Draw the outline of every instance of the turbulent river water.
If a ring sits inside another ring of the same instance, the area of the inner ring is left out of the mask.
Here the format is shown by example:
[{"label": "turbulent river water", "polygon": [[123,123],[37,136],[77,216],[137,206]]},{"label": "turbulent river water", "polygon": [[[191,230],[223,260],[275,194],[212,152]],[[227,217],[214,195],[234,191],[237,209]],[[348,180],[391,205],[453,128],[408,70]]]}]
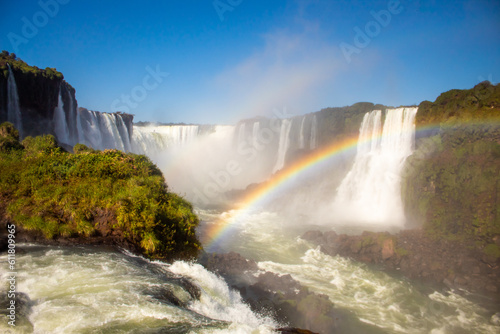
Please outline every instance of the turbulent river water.
[{"label": "turbulent river water", "polygon": [[[279,324],[266,315],[255,314],[242,300],[238,292],[230,289],[224,280],[195,263],[177,262],[169,264],[149,260],[125,252],[95,247],[51,247],[25,244],[18,247],[17,264],[17,290],[25,305],[18,305],[15,330],[4,321],[0,322],[0,331],[16,333],[271,333]],[[245,215],[226,237],[216,243],[206,239],[207,251],[234,251],[257,261],[260,269],[280,274],[289,274],[303,285],[315,292],[327,295],[336,307],[363,323],[363,328],[350,328],[350,333],[496,333],[500,328],[490,324],[490,312],[458,294],[436,290],[409,282],[344,258],[327,256],[298,237],[311,226],[292,227],[276,213],[261,212]],[[220,218],[235,213],[199,212],[203,222],[199,231],[200,235]],[[193,298],[183,282],[184,277],[200,288],[200,299]],[[7,256],[1,255],[2,281],[7,281]]]}]

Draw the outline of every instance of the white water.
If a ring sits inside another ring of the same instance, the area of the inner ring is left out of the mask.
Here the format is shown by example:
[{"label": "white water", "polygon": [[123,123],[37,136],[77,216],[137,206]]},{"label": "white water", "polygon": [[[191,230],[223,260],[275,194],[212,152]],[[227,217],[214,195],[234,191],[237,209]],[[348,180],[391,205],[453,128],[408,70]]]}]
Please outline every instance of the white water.
[{"label": "white water", "polygon": [[133,151],[133,145],[131,141],[131,135],[121,114],[102,113],[84,109],[78,109],[77,121],[78,137],[79,142],[98,150],[111,149],[118,149],[126,152]]},{"label": "white water", "polygon": [[277,160],[275,165],[273,169],[273,173],[275,173],[283,168],[285,164],[286,154],[288,150],[290,141],[290,132],[292,125],[293,119],[291,120],[287,119],[283,119],[281,125],[279,140],[279,146],[277,156]]},{"label": "white water", "polygon": [[313,117],[313,118],[311,126],[311,130],[310,145],[310,149],[312,150],[316,148],[317,146],[317,119],[315,114]]},{"label": "white water", "polygon": [[259,140],[259,136],[260,124],[259,122],[255,122],[253,125],[252,136],[252,143],[254,148],[259,149],[260,145]]},{"label": "white water", "polygon": [[8,121],[12,123],[16,128],[19,132],[20,139],[23,135],[22,117],[19,104],[19,100],[16,82],[15,83],[15,78],[9,64],[7,64],[9,76],[8,77],[7,89],[8,91],[8,103],[7,107]]},{"label": "white water", "polygon": [[[199,265],[183,262],[176,262],[171,265],[158,262],[150,262],[142,258],[126,254],[122,254],[91,247],[62,247],[54,248],[26,245],[22,247],[28,254],[16,256],[16,262],[19,267],[17,278],[17,291],[27,294],[31,300],[28,319],[17,318],[16,333],[49,333],[53,334],[90,333],[132,333],[145,332],[158,333],[162,332],[187,333],[272,333],[271,329],[277,325],[272,319],[252,313],[236,291],[229,289],[225,282]],[[180,276],[187,278],[201,290],[201,298],[196,301],[189,294],[177,281]],[[174,306],[161,298],[169,291],[187,307]],[[0,321],[0,331],[8,329],[6,321]],[[6,265],[7,257],[3,254],[0,258],[2,266]],[[2,282],[7,280],[6,271],[2,269],[1,276]]]},{"label": "white water", "polygon": [[383,272],[339,256],[332,257],[321,252],[318,248],[299,238],[303,232],[312,228],[305,223],[301,226],[290,225],[289,221],[278,214],[269,212],[247,213],[239,211],[221,213],[199,212],[207,227],[220,219],[237,216],[241,218],[223,238],[215,243],[210,242],[210,251],[225,252],[234,251],[257,261],[260,269],[282,275],[290,274],[293,278],[316,293],[325,294],[338,310],[346,311],[354,319],[348,327],[344,327],[349,319],[342,319],[343,323],[338,332],[332,329],[332,333],[410,333],[414,334],[427,333],[461,334],[472,333],[499,333],[500,327],[488,323],[492,313],[455,293],[442,292],[411,283],[405,279],[390,276]]},{"label": "white water", "polygon": [[189,125],[185,126],[181,125],[168,125],[163,126],[134,126],[134,129],[132,139],[132,150],[137,153],[152,155],[160,153],[164,151],[168,148],[179,147],[194,142],[198,135],[199,126],[195,125]]},{"label": "white water", "polygon": [[300,127],[299,140],[299,148],[301,149],[305,148],[304,128],[304,125],[306,117],[304,116],[302,119]]},{"label": "white water", "polygon": [[64,109],[64,105],[62,100],[61,91],[60,87],[58,98],[58,103],[54,111],[53,121],[54,123],[54,130],[58,141],[65,144],[71,144],[70,139],[70,135]]},{"label": "white water", "polygon": [[387,109],[383,129],[381,125],[381,111],[373,111],[365,115],[361,125],[356,157],[353,166],[340,185],[334,202],[333,209],[337,217],[345,222],[358,222],[365,223],[402,226],[405,221],[400,192],[400,176],[402,167],[405,160],[413,151],[415,130],[414,121],[417,108]]}]

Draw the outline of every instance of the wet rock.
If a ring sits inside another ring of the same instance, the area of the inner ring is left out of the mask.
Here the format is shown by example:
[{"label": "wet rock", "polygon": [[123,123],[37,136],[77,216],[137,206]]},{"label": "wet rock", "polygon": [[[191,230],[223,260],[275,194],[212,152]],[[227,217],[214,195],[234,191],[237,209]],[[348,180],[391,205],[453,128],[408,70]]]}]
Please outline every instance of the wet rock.
[{"label": "wet rock", "polygon": [[318,334],[320,333],[310,332],[312,331],[302,329],[289,327],[284,327],[286,328],[279,328],[275,330],[278,332],[284,334]]},{"label": "wet rock", "polygon": [[303,234],[301,238],[308,241],[316,241],[321,238],[323,237],[323,233],[320,231],[307,231],[307,232]]},{"label": "wet rock", "polygon": [[[280,323],[288,324],[292,327],[283,328],[282,333],[334,333],[340,321],[333,304],[327,296],[315,294],[304,287],[290,275],[280,275],[269,272],[261,273],[254,261],[246,259],[239,254],[233,252],[225,254],[207,254],[200,260],[208,269],[216,272],[226,279],[231,286],[240,291],[241,296],[255,312],[272,316]],[[299,328],[307,328],[307,331]]]},{"label": "wet rock", "polygon": [[188,292],[191,297],[195,300],[199,300],[201,296],[201,291],[199,287],[189,280],[185,278],[181,278],[180,280],[179,278],[178,284],[183,287],[184,290]]},{"label": "wet rock", "polygon": [[393,239],[388,239],[383,241],[382,250],[382,259],[385,260],[386,260],[394,256],[395,251],[394,247],[394,243]]},{"label": "wet rock", "polygon": [[167,303],[178,307],[186,307],[186,303],[180,300],[168,286],[162,286],[160,287],[156,287],[152,288],[147,291],[145,291],[145,294],[163,303]]},{"label": "wet rock", "polygon": [[490,321],[493,325],[500,326],[500,312],[498,312],[494,314],[490,319]]},{"label": "wet rock", "polygon": [[229,252],[231,253],[217,254],[218,253],[206,254],[201,260],[202,264],[209,270],[216,272],[224,276],[237,276],[244,272],[249,271],[255,271],[259,269],[255,261],[247,259],[235,252]]}]

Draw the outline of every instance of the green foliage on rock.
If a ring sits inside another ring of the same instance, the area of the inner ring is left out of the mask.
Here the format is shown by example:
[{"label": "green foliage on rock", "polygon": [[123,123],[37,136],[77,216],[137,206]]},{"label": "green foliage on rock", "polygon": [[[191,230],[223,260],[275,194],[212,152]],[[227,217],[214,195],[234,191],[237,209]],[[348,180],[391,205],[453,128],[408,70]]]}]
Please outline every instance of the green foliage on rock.
[{"label": "green foliage on rock", "polygon": [[17,129],[9,122],[5,122],[0,125],[0,152],[8,152],[14,150],[18,150],[23,148],[19,141],[19,133]]},{"label": "green foliage on rock", "polygon": [[31,66],[26,63],[22,60],[18,58],[14,53],[10,53],[4,50],[0,54],[0,74],[7,78],[8,74],[7,63],[12,69],[18,70],[25,74],[31,74],[36,77],[40,75],[49,79],[64,79],[63,74],[54,68],[47,67],[45,70],[41,69],[36,66]]},{"label": "green foliage on rock", "polygon": [[[146,255],[153,258],[194,257],[200,249],[200,244],[195,235],[195,229],[199,222],[190,203],[168,190],[161,172],[147,157],[141,155],[127,154],[117,150],[95,151],[78,144],[75,148],[76,155],[66,152],[58,146],[52,135],[37,137],[26,137],[16,150],[0,150],[0,199],[6,203],[6,210],[9,218],[27,230],[42,232],[47,239],[60,238],[102,236],[133,244]],[[0,143],[7,138],[15,138],[11,124],[5,123],[0,126]]]},{"label": "green foliage on rock", "polygon": [[420,140],[413,155],[407,159],[402,180],[402,196],[407,217],[416,225],[421,225],[430,236],[452,240],[467,240],[476,242],[480,247],[491,243],[500,233],[500,85],[493,86],[486,81],[469,90],[454,90],[441,94],[435,102],[426,101],[421,103],[417,116],[417,124],[435,124],[440,128],[434,136]]},{"label": "green foliage on rock", "polygon": [[473,120],[488,119],[494,118],[499,119],[500,103],[500,84],[494,85],[487,81],[480,83],[471,89],[461,90],[455,89],[442,93],[434,102],[426,101],[421,102],[416,117],[416,125],[433,124],[447,122],[464,122]]}]

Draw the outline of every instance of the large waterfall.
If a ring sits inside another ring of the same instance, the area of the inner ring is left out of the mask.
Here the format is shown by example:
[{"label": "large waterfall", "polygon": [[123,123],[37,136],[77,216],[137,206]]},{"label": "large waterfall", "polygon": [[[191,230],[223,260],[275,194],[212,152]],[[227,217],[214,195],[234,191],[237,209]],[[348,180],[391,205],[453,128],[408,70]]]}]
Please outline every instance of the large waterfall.
[{"label": "large waterfall", "polygon": [[131,151],[132,149],[131,136],[130,131],[125,122],[122,114],[115,113],[111,114],[107,113],[102,113],[81,108],[78,109],[78,117],[79,131],[83,131],[79,136],[79,141],[84,144],[90,146],[95,149],[118,149],[124,151]]},{"label": "large waterfall", "polygon": [[337,217],[345,222],[353,222],[398,225],[404,224],[404,219],[400,191],[400,175],[404,161],[413,151],[415,131],[414,119],[418,108],[398,108],[386,110],[385,119],[382,128],[382,114],[381,110],[375,110],[365,115],[362,122],[357,147],[357,153],[352,168],[339,186],[334,204],[334,212]]},{"label": "large waterfall", "polygon": [[148,155],[157,154],[169,148],[182,146],[193,142],[198,135],[199,129],[199,125],[166,125],[162,126],[134,126],[132,140],[132,151]]},{"label": "large waterfall", "polygon": [[20,109],[19,102],[17,87],[13,73],[10,66],[7,64],[9,76],[8,77],[8,87],[7,85],[8,93],[8,103],[7,107],[8,121],[12,123],[18,129],[20,137],[23,138],[23,131],[21,111]]}]

